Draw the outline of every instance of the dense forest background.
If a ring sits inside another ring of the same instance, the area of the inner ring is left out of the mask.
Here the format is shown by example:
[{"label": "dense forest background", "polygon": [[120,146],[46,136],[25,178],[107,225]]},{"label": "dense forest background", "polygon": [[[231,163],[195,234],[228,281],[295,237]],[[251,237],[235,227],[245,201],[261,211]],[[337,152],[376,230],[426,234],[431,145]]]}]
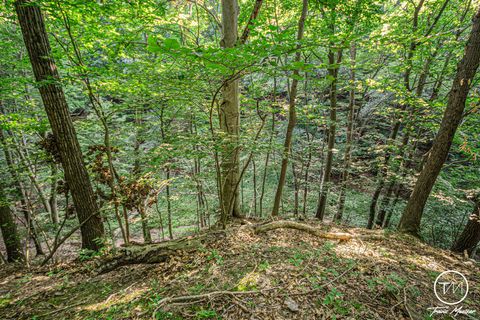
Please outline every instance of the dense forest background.
[{"label": "dense forest background", "polygon": [[367,319],[475,319],[480,311],[480,270],[478,249],[480,241],[480,76],[480,1],[474,0],[2,0],[0,6],[0,319],[9,319]]},{"label": "dense forest background", "polygon": [[[3,1],[0,16],[1,191],[3,216],[11,215],[13,221],[1,232],[13,233],[28,261],[41,252],[50,256],[65,242],[69,253],[80,249],[78,228],[82,229],[84,255],[92,254],[102,244],[109,248],[132,242],[155,242],[226,224],[232,217],[317,219],[353,226],[396,229],[420,171],[424,170],[449,102],[450,92],[469,38],[474,36],[472,21],[479,3],[471,0],[426,0],[404,1],[359,0],[297,1],[163,1]],[[480,133],[479,100],[479,78],[471,76],[457,129],[444,166],[442,157],[432,160],[442,168],[424,208],[414,210],[422,217],[421,228],[403,228],[437,247],[450,248],[478,208]],[[49,112],[60,113],[56,96],[51,107],[45,97],[50,87],[63,95],[74,126],[73,135],[51,130],[52,122]],[[74,176],[64,165],[72,151],[65,149],[62,139],[78,140],[81,158],[73,166],[84,164],[90,180],[75,184],[86,176]],[[94,236],[96,244],[86,241],[86,228],[97,207],[100,216]],[[45,52],[36,54],[39,65],[48,60],[53,74],[32,73],[36,50],[42,51],[41,38]],[[90,183],[95,204],[79,213],[79,206],[93,199],[73,194]],[[37,35],[34,21],[44,19],[47,38]],[[43,15],[28,16],[29,10]]]}]

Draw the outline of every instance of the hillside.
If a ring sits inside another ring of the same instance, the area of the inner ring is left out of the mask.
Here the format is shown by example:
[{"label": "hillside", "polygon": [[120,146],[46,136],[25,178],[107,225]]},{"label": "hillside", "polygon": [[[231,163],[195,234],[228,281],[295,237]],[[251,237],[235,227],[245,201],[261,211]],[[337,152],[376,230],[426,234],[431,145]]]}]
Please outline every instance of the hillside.
[{"label": "hillside", "polygon": [[[472,260],[426,245],[412,237],[382,230],[373,231],[307,222],[319,232],[328,231],[327,235],[340,235],[341,240],[323,238],[310,233],[290,228],[276,229],[260,233],[254,231],[257,227],[251,221],[243,225],[235,225],[224,231],[216,231],[179,240],[188,244],[202,238],[200,247],[176,245],[187,250],[172,250],[164,263],[119,265],[107,269],[103,267],[121,255],[107,255],[49,267],[20,270],[14,265],[3,267],[0,272],[0,319],[288,319],[430,319],[428,308],[442,305],[434,295],[433,285],[436,278],[442,271],[455,270],[461,272],[468,279],[470,291],[461,305],[465,309],[480,311],[480,265]],[[467,316],[473,320],[478,314]],[[442,319],[438,314],[433,319]]]}]

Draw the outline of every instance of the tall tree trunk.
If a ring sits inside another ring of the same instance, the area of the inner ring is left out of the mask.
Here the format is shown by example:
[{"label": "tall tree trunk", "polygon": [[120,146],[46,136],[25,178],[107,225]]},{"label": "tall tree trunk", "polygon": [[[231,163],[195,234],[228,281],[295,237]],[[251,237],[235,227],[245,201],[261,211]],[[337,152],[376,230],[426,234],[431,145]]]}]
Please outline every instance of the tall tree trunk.
[{"label": "tall tree trunk", "polygon": [[51,49],[45,27],[43,16],[39,7],[32,0],[16,0],[15,6],[24,39],[38,86],[59,152],[67,183],[70,189],[80,224],[81,223],[82,247],[93,250],[97,250],[102,246],[99,241],[104,235],[104,228],[96,200],[83,159],[82,153],[77,138],[64,93],[60,83],[60,79],[55,62],[51,56]]},{"label": "tall tree trunk", "polygon": [[[284,186],[286,178],[286,174],[288,166],[288,160],[290,152],[293,133],[293,130],[296,124],[296,99],[299,74],[299,70],[295,69],[292,75],[294,75],[290,89],[289,100],[289,116],[286,135],[285,137],[284,144],[282,161],[280,175],[275,196],[272,212],[272,216],[278,215]],[[305,22],[308,10],[308,0],[303,0],[302,11],[298,24],[296,54],[295,61],[299,62],[301,58],[301,45],[300,43],[303,38]]]},{"label": "tall tree trunk", "polygon": [[[333,158],[336,134],[336,125],[337,119],[336,115],[337,109],[337,88],[338,66],[341,62],[342,56],[342,49],[337,50],[337,58],[335,58],[335,53],[331,47],[328,54],[329,65],[330,65],[328,70],[331,82],[330,87],[330,110],[328,138],[328,145],[327,156],[321,184],[318,204],[316,213],[316,217],[320,220],[324,219],[327,200],[330,187],[331,172],[333,165]],[[331,26],[332,32],[334,34],[334,26]]]},{"label": "tall tree trunk", "polygon": [[457,72],[450,91],[447,106],[440,127],[425,164],[417,180],[409,200],[406,206],[399,224],[399,230],[402,232],[418,235],[424,207],[436,180],[447,157],[456,131],[461,121],[467,97],[480,61],[480,7],[474,17],[471,33],[469,37],[463,58],[457,66]]},{"label": "tall tree trunk", "polygon": [[470,216],[468,221],[463,231],[457,240],[452,246],[451,250],[455,252],[460,252],[462,253],[466,250],[471,257],[474,250],[480,241],[480,201],[477,201],[475,208],[473,212]]},{"label": "tall tree trunk", "polygon": [[[239,203],[239,190],[237,186],[239,180],[240,156],[239,140],[240,126],[239,95],[239,79],[226,79],[222,91],[223,98],[220,108],[220,128],[225,134],[224,144],[221,157],[222,161],[221,166],[222,171],[220,187],[221,193],[221,209],[222,215],[221,219],[223,224],[231,217],[239,217],[241,214]],[[237,43],[238,33],[238,19],[239,9],[237,0],[222,0],[222,21],[223,37],[220,44],[224,48],[233,48]]]},{"label": "tall tree trunk", "polygon": [[3,183],[0,186],[0,228],[3,238],[7,253],[7,262],[14,262],[22,259],[23,255],[15,221],[13,214],[10,208],[8,200],[6,198]]},{"label": "tall tree trunk", "polygon": [[355,73],[356,51],[355,43],[352,43],[350,49],[350,60],[351,65],[350,76],[349,104],[349,109],[347,126],[346,139],[346,144],[344,158],[344,169],[342,175],[342,180],[340,193],[338,203],[337,212],[334,218],[335,221],[341,221],[343,214],[345,205],[346,193],[347,182],[348,182],[350,166],[351,150],[353,134],[353,126],[355,110]]}]

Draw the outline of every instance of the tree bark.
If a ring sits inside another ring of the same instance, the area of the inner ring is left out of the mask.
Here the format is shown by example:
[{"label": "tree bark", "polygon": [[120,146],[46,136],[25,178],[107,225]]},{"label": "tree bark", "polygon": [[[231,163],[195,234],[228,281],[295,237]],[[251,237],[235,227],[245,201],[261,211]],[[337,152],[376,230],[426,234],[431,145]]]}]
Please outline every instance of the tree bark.
[{"label": "tree bark", "polygon": [[456,131],[461,121],[467,97],[480,61],[480,7],[474,17],[472,29],[467,44],[464,55],[457,67],[457,73],[454,80],[449,94],[447,106],[438,132],[427,160],[417,180],[409,200],[401,218],[399,226],[400,231],[418,236],[424,207],[436,180],[447,157]]},{"label": "tree bark", "polygon": [[[222,89],[222,94],[223,98],[220,108],[220,129],[225,135],[224,144],[221,157],[222,161],[221,166],[222,171],[220,187],[221,193],[221,208],[223,225],[231,217],[239,217],[241,214],[239,203],[239,191],[236,187],[239,177],[240,164],[239,159],[239,155],[240,151],[239,146],[240,120],[239,99],[239,79],[226,79]],[[223,37],[220,44],[224,48],[232,48],[236,45],[238,38],[238,19],[239,9],[237,0],[222,0],[222,21]]]},{"label": "tree bark", "polygon": [[[290,152],[293,134],[293,130],[296,124],[297,117],[296,114],[296,98],[299,79],[299,70],[295,69],[293,73],[294,76],[290,90],[289,99],[289,117],[287,126],[287,130],[284,142],[284,147],[280,175],[275,196],[272,212],[272,216],[278,216],[282,194],[286,178],[286,173],[288,165],[288,160]],[[295,61],[299,62],[301,58],[301,54],[300,50],[301,46],[300,42],[303,38],[305,22],[308,11],[308,0],[303,0],[302,11],[298,24],[296,54]]]},{"label": "tree bark", "polygon": [[[336,115],[337,109],[337,88],[338,64],[340,64],[342,55],[342,49],[338,50],[336,59],[333,51],[330,47],[328,57],[330,67],[328,71],[331,78],[330,91],[330,115],[329,122],[330,120],[328,135],[328,149],[324,172],[323,172],[318,205],[316,213],[316,217],[320,220],[324,220],[325,211],[330,185],[331,172],[333,165],[333,158],[336,134],[336,125],[337,119]],[[332,25],[332,31],[334,31],[334,27]]]},{"label": "tree bark", "polygon": [[15,221],[7,199],[4,192],[4,186],[2,183],[0,186],[0,228],[3,238],[7,253],[7,262],[14,262],[23,259],[23,255]]},{"label": "tree bark", "polygon": [[51,49],[44,23],[44,19],[40,9],[32,0],[16,0],[15,5],[18,18],[20,23],[25,44],[27,48],[34,74],[57,145],[65,175],[65,179],[71,192],[80,224],[93,214],[98,213],[81,226],[82,248],[97,250],[102,246],[99,241],[104,235],[104,228],[94,193],[83,161],[83,157],[70,114],[64,93],[60,83],[60,79],[55,62],[51,56]]},{"label": "tree bark", "polygon": [[[265,191],[266,182],[269,165],[270,154],[271,154],[272,143],[275,133],[275,111],[273,107],[272,108],[272,122],[269,140],[268,144],[269,146],[265,160],[263,173],[261,185],[261,190],[259,202],[259,216],[261,219],[263,212],[263,206]],[[274,78],[274,93],[273,91],[274,99],[274,105],[276,102],[276,78]]]},{"label": "tree bark", "polygon": [[59,218],[57,202],[57,177],[56,177],[58,169],[56,164],[52,162],[50,165],[51,165],[51,172],[52,178],[51,182],[49,202],[51,218],[53,223],[57,226],[59,222]]},{"label": "tree bark", "polygon": [[337,211],[334,218],[335,221],[340,221],[343,215],[346,197],[346,189],[349,176],[350,164],[351,153],[351,149],[353,137],[353,126],[355,110],[355,72],[356,50],[355,43],[352,43],[350,49],[350,64],[351,62],[350,79],[349,102],[349,108],[347,128],[346,139],[346,144],[344,158],[344,169],[342,175],[342,181]]},{"label": "tree bark", "polygon": [[475,208],[468,221],[462,233],[458,239],[454,244],[451,249],[453,251],[462,253],[466,250],[471,257],[474,250],[480,241],[480,201],[476,203]]}]

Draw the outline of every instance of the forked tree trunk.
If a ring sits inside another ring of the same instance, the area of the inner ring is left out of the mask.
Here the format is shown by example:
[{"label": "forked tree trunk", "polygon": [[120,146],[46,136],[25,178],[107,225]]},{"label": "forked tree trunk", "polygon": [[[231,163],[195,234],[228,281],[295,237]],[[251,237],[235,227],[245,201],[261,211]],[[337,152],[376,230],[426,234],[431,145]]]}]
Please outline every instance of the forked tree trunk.
[{"label": "forked tree trunk", "polygon": [[471,257],[474,250],[480,242],[480,201],[478,201],[473,212],[470,217],[462,233],[458,239],[454,244],[451,249],[453,251],[462,253],[466,250]]},{"label": "forked tree trunk", "polygon": [[[299,70],[295,69],[293,73],[294,77],[290,88],[289,103],[289,116],[286,135],[285,137],[284,144],[282,161],[280,175],[275,196],[272,212],[272,216],[277,216],[279,213],[280,205],[284,186],[286,178],[286,174],[288,166],[288,160],[291,148],[291,144],[293,135],[293,130],[296,124],[296,99],[299,74]],[[301,54],[300,50],[301,46],[300,42],[303,38],[305,22],[308,10],[308,0],[303,0],[302,11],[298,24],[296,54],[295,61],[299,62],[301,58]]]},{"label": "forked tree trunk", "polygon": [[424,207],[436,180],[447,157],[456,131],[461,121],[467,97],[474,77],[480,62],[480,7],[474,17],[472,29],[467,44],[463,58],[457,66],[457,72],[450,91],[447,104],[440,127],[425,164],[417,180],[409,200],[406,206],[399,224],[399,231],[415,235],[419,234],[420,225]]},{"label": "forked tree trunk", "polygon": [[32,67],[47,115],[56,141],[65,175],[65,179],[70,189],[78,217],[81,224],[82,247],[93,250],[97,250],[102,246],[99,241],[104,235],[104,228],[96,200],[83,159],[82,154],[72,121],[55,62],[51,56],[51,49],[45,27],[43,16],[39,7],[32,0],[16,0],[15,5],[18,18],[20,23],[25,44],[28,51]]}]

